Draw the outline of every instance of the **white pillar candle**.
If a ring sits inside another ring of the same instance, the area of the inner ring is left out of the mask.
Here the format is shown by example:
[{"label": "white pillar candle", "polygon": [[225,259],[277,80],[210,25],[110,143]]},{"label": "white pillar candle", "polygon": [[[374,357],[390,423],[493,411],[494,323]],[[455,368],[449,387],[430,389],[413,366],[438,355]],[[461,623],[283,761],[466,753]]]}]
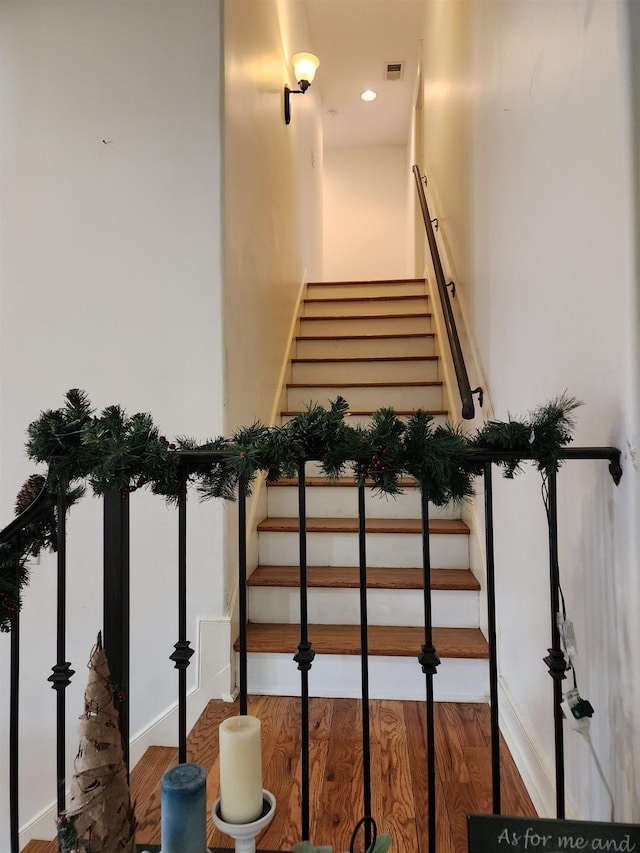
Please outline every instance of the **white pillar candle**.
[{"label": "white pillar candle", "polygon": [[261,816],[263,808],[262,778],[261,729],[260,719],[252,716],[237,716],[224,720],[219,727],[220,789],[220,810],[222,819],[227,822],[240,824],[253,822]]}]

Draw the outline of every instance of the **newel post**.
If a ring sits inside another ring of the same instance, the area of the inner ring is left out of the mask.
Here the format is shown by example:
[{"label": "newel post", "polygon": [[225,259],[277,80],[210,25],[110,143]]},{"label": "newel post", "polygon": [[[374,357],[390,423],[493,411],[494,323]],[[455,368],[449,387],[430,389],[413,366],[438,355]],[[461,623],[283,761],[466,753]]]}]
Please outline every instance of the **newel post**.
[{"label": "newel post", "polygon": [[129,660],[130,638],[130,601],[129,582],[130,564],[129,541],[129,493],[125,490],[114,490],[104,494],[104,552],[103,607],[103,643],[110,669],[113,687],[119,700],[120,726],[122,736],[125,764],[129,768]]}]

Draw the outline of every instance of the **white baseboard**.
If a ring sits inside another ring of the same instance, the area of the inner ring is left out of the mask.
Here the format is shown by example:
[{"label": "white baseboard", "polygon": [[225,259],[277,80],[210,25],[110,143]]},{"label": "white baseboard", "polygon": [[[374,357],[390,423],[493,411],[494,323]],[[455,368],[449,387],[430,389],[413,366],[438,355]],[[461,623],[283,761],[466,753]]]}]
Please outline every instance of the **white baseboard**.
[{"label": "white baseboard", "polygon": [[[556,817],[555,782],[555,769],[544,754],[531,727],[504,679],[499,677],[499,719],[500,729],[535,808],[540,817],[552,818]],[[576,805],[565,796],[565,810],[567,819],[582,820]]]},{"label": "white baseboard", "polygon": [[[191,729],[211,699],[234,700],[235,680],[231,667],[231,625],[229,616],[215,619],[202,617],[198,623],[198,633],[197,684],[187,695],[187,730]],[[164,711],[130,738],[130,767],[135,766],[149,746],[155,745],[176,746],[178,734],[178,710],[177,703]],[[57,804],[55,800],[20,828],[19,844],[21,849],[32,839],[48,840],[54,837],[57,812]]]}]

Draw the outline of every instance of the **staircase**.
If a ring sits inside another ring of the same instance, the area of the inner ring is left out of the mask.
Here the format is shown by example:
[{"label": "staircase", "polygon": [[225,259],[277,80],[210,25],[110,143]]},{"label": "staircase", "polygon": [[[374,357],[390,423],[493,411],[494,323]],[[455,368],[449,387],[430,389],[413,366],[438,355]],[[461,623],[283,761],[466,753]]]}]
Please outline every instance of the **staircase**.
[{"label": "staircase", "polygon": [[[423,407],[441,421],[447,417],[425,280],[311,283],[302,307],[283,421],[316,402],[326,406],[340,394],[349,402],[352,423],[366,423],[373,411],[391,405],[402,418]],[[424,699],[424,680],[416,657],[424,641],[420,501],[416,486],[408,480],[397,498],[378,497],[369,491],[366,497],[370,689],[372,698]],[[314,463],[307,464],[307,537],[309,604],[309,638],[317,655],[310,674],[311,695],[357,697],[360,691],[360,651],[357,488],[351,476],[334,482],[321,477]],[[268,485],[268,516],[259,523],[259,565],[249,579],[248,674],[252,693],[297,695],[300,675],[292,661],[299,639],[297,483],[284,480]],[[436,700],[483,701],[488,695],[487,645],[479,629],[479,584],[469,569],[469,529],[452,508],[430,509],[434,643],[442,662],[435,680]]]},{"label": "staircase", "polygon": [[[437,351],[424,281],[310,283],[300,319],[283,421],[315,402],[326,404],[340,394],[350,402],[352,423],[365,423],[373,411],[392,404],[401,418],[422,407],[443,421],[446,417]],[[249,579],[248,682],[253,697],[250,711],[263,717],[263,737],[278,760],[264,782],[283,804],[290,800],[290,831],[274,821],[272,849],[289,849],[298,836],[299,804],[292,758],[283,752],[294,744],[299,722],[287,704],[281,722],[265,724],[267,696],[298,696],[300,675],[292,659],[299,641],[297,482],[284,480],[268,485],[268,515],[259,524],[259,565]],[[417,699],[422,704],[404,709],[413,745],[406,757],[416,769],[416,803],[424,799],[424,715],[425,681],[416,657],[424,641],[422,595],[420,500],[414,481],[406,480],[401,495],[389,499],[366,492],[369,637],[369,685],[371,699]],[[309,636],[316,654],[309,676],[310,693],[320,705],[312,714],[312,731],[328,750],[329,700],[360,698],[360,652],[357,489],[351,476],[330,482],[309,462],[307,474]],[[479,629],[479,583],[469,569],[469,529],[452,507],[430,509],[431,579],[435,645],[441,661],[433,686],[438,701],[473,702],[488,700],[488,647]],[[132,795],[137,801],[138,843],[148,846],[160,842],[160,776],[177,759],[175,748],[152,747],[132,772]],[[234,705],[212,701],[191,734],[189,758],[212,768],[217,767],[216,729],[222,718],[238,712]],[[443,710],[445,726],[437,737],[442,743],[458,736],[469,723],[474,727],[469,744],[486,746],[489,737],[476,732],[478,710],[467,707],[460,711],[464,723],[446,722],[453,711]],[[458,797],[446,806],[447,813],[489,810],[489,793],[477,802]],[[340,739],[360,737],[357,719],[343,725],[338,717],[333,721]],[[55,853],[57,841],[30,842],[23,853]],[[381,715],[399,711],[395,702],[374,710],[373,732],[384,729]],[[534,814],[525,794],[511,808],[512,813]],[[345,774],[327,762],[323,778],[332,784]],[[217,796],[214,768],[209,774],[208,805]],[[353,791],[345,795],[333,793],[330,802],[352,802]],[[486,783],[491,773],[471,773],[473,784]],[[209,844],[229,844],[210,827]],[[514,769],[507,796],[521,784]],[[397,727],[393,726],[393,749],[398,747]],[[415,819],[424,829],[427,813]],[[399,849],[417,849],[412,841]],[[383,773],[379,780],[396,784]]]}]

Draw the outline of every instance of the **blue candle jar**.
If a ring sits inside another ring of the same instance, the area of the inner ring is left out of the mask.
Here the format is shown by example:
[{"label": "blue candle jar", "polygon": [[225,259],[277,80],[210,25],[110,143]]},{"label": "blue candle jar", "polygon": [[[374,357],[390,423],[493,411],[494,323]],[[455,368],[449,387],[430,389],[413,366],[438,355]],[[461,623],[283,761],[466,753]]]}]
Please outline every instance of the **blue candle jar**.
[{"label": "blue candle jar", "polygon": [[196,763],[186,763],[172,767],[163,774],[161,786],[161,845],[162,853],[207,853],[206,842],[206,770]]}]

